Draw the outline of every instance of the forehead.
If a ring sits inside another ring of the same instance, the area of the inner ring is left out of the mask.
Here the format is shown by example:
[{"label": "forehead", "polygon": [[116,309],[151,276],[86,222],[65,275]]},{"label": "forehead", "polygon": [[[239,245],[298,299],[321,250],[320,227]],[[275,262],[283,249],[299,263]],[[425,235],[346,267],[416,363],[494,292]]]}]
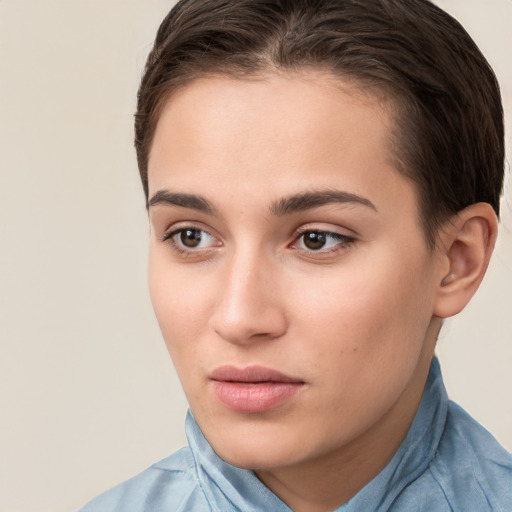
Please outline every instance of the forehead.
[{"label": "forehead", "polygon": [[[154,156],[154,146],[163,130],[169,134],[173,129],[175,137],[191,135],[213,144],[226,135],[233,149],[238,145],[258,144],[259,149],[266,140],[274,144],[310,140],[314,141],[319,137],[330,136],[326,142],[342,143],[351,123],[354,131],[361,125],[365,117],[370,122],[364,127],[368,137],[377,135],[387,137],[393,129],[393,99],[382,91],[372,91],[358,83],[345,82],[327,72],[301,71],[302,72],[258,75],[248,79],[240,79],[223,76],[208,76],[194,80],[176,90],[164,104],[158,120],[150,158]],[[391,149],[385,142],[380,149]],[[237,138],[229,131],[238,133]]]},{"label": "forehead", "polygon": [[162,189],[202,189],[205,194],[218,193],[221,184],[223,198],[243,196],[247,201],[258,191],[258,197],[272,201],[280,196],[300,193],[306,189],[339,189],[362,196],[396,194],[397,188],[412,187],[396,170],[393,157],[392,135],[394,130],[392,101],[383,94],[374,94],[326,74],[312,72],[306,73],[264,75],[250,80],[215,77],[197,79],[174,93],[164,106],[157,125],[149,160],[149,196]]}]

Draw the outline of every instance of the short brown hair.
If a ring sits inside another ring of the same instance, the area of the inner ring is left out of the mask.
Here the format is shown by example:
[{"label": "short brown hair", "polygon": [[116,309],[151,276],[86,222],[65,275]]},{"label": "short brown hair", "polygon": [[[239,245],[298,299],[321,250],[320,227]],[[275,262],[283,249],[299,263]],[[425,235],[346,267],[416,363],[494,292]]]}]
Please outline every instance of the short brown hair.
[{"label": "short brown hair", "polygon": [[449,216],[476,202],[489,202],[498,215],[504,170],[504,137],[503,114],[498,83],[491,68],[472,39],[457,21],[427,0],[181,0],[166,17],[159,28],[153,48],[148,58],[138,94],[138,104],[135,119],[135,143],[140,173],[147,201],[148,197],[148,163],[153,137],[162,107],[172,91],[196,78],[213,74],[224,74],[240,78],[276,70],[293,71],[311,67],[332,72],[336,76],[363,86],[389,92],[399,105],[394,143],[398,170],[413,181],[418,189],[422,221],[429,244],[434,244],[437,229]]}]

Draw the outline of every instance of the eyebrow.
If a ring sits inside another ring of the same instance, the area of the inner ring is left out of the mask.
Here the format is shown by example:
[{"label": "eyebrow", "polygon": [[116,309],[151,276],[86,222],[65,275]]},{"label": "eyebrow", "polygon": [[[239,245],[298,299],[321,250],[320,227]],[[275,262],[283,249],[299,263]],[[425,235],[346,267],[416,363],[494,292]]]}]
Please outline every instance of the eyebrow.
[{"label": "eyebrow", "polygon": [[216,214],[216,210],[210,202],[201,196],[190,194],[176,193],[166,190],[158,190],[151,198],[148,202],[148,207],[157,205],[158,204],[165,204],[187,208],[193,209],[213,215]]},{"label": "eyebrow", "polygon": [[277,216],[282,216],[315,208],[329,204],[336,203],[346,203],[359,204],[368,207],[376,212],[378,211],[372,202],[365,198],[352,193],[342,191],[330,190],[321,191],[306,192],[283,198],[271,205],[270,209],[271,213]]},{"label": "eyebrow", "polygon": [[[329,204],[337,203],[348,204],[359,204],[368,207],[376,212],[378,211],[372,202],[365,198],[352,193],[342,191],[330,190],[306,192],[286,197],[272,203],[269,209],[272,214],[276,216],[283,216],[315,208]],[[165,204],[197,210],[212,215],[216,215],[217,211],[214,207],[208,200],[201,196],[193,194],[177,193],[166,190],[158,190],[151,198],[148,202],[148,207],[160,204]]]}]

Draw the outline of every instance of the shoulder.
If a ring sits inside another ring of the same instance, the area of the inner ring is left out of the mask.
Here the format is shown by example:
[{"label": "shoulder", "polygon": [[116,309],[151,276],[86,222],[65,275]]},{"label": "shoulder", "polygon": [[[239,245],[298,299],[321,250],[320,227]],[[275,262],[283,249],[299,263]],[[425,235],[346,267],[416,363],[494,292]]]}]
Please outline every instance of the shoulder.
[{"label": "shoulder", "polygon": [[194,460],[189,448],[183,448],[170,456],[154,464],[139,474],[107,491],[94,499],[78,512],[177,512],[189,510],[200,512],[211,510],[200,488]]},{"label": "shoulder", "polygon": [[397,501],[397,504],[404,499],[408,501],[412,498],[422,504],[421,510],[448,510],[473,510],[495,512],[512,512],[512,455],[505,450],[488,431],[472,418],[459,406],[450,401],[445,428],[433,459],[424,473],[407,487]]}]

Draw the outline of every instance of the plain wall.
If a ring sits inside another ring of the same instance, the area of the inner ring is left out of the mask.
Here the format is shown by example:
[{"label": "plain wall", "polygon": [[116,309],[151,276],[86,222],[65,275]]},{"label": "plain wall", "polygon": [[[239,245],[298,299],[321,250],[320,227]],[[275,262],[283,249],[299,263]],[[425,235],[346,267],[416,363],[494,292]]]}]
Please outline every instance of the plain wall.
[{"label": "plain wall", "polygon": [[[146,285],[147,219],[132,146],[132,117],[138,80],[158,25],[173,3],[161,0],[0,0],[0,377],[0,512],[62,512],[74,510],[98,493],[131,476],[184,444],[183,426],[186,404],[153,316]],[[445,325],[438,347],[449,394],[492,431],[505,446],[512,450],[512,339],[512,193],[509,185],[503,203],[501,237],[487,278],[468,310]],[[512,76],[510,60],[512,12],[511,0],[438,0],[440,5],[458,17],[481,46],[501,80],[508,121],[509,155],[512,96]]]}]

